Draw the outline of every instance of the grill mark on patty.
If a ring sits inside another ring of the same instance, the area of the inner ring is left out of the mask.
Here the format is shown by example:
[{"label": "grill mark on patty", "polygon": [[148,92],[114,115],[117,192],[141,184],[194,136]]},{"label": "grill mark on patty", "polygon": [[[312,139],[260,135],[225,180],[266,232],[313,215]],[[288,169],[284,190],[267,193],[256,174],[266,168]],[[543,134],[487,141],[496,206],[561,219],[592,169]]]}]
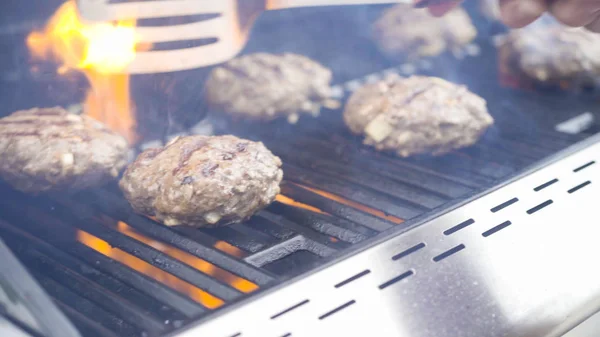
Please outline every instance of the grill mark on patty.
[{"label": "grill mark on patty", "polygon": [[190,144],[186,144],[182,146],[182,151],[178,163],[177,167],[173,171],[173,175],[177,174],[189,160],[193,154],[197,151],[203,149],[207,144],[206,139],[202,139]]},{"label": "grill mark on patty", "polygon": [[42,110],[36,110],[31,112],[32,114],[42,116],[54,116],[65,115],[65,112],[63,111],[57,110],[46,109]]},{"label": "grill mark on patty", "polygon": [[236,146],[237,151],[240,152],[245,152],[248,146],[248,143],[237,143]]},{"label": "grill mark on patty", "polygon": [[45,120],[38,120],[28,119],[26,120],[0,120],[0,124],[11,125],[11,124],[20,125],[44,126],[52,125],[55,126],[67,126],[75,124],[74,122],[70,121],[62,121],[43,119]]},{"label": "grill mark on patty", "polygon": [[41,136],[39,132],[20,132],[16,131],[18,132],[13,132],[3,133],[2,136],[15,137],[33,136],[37,136],[37,137]]},{"label": "grill mark on patty", "polygon": [[430,83],[427,85],[420,89],[415,91],[405,98],[401,105],[407,105],[409,104],[421,95],[423,94],[436,85],[432,83]]},{"label": "grill mark on patty", "polygon": [[215,170],[219,167],[219,164],[209,162],[205,164],[202,169],[202,174],[204,177],[208,177],[214,174]]}]

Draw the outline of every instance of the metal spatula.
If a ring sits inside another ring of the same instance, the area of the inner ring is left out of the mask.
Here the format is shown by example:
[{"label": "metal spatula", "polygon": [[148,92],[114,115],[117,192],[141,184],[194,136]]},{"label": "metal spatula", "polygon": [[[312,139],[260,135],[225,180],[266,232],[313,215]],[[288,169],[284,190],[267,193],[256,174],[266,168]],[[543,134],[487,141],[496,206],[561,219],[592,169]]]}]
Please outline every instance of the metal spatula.
[{"label": "metal spatula", "polygon": [[[415,0],[178,0],[136,1],[116,3],[109,3],[110,0],[77,0],[78,11],[83,20],[105,22],[110,22],[129,19],[147,19],[183,17],[216,14],[215,18],[192,23],[153,27],[136,27],[140,44],[186,41],[205,39],[217,39],[214,43],[188,48],[141,51],[136,54],[136,59],[122,72],[134,74],[169,72],[203,67],[224,62],[236,56],[246,44],[250,30],[255,19],[262,11],[299,7],[369,4],[400,3],[412,4]],[[447,2],[450,0],[424,0],[417,3],[419,7],[437,3]]]}]

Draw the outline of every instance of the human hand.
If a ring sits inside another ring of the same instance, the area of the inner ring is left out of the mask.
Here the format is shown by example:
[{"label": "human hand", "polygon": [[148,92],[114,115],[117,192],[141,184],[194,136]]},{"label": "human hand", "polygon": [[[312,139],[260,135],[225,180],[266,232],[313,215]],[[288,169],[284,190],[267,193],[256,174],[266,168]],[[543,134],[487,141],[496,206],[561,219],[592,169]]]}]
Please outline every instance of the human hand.
[{"label": "human hand", "polygon": [[[575,27],[585,27],[590,30],[596,32],[600,32],[600,0],[499,0],[502,19],[509,26],[513,28],[521,28],[531,23],[547,12],[551,13],[555,18],[564,24]],[[448,4],[431,6],[430,9],[433,15],[439,16],[444,14],[459,4],[462,1],[458,1]]]},{"label": "human hand", "polygon": [[600,0],[595,0],[500,0],[500,8],[503,21],[509,26],[515,28],[520,28],[530,24],[546,12],[550,13],[559,21],[566,25],[576,27],[585,27],[592,31],[600,32]]}]

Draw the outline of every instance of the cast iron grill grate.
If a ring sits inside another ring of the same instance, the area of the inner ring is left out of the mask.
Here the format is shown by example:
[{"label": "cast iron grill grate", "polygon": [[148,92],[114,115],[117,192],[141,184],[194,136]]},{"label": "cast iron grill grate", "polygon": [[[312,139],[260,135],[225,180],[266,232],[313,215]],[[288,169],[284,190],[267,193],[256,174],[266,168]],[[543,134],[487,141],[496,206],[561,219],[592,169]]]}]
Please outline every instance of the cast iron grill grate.
[{"label": "cast iron grill grate", "polygon": [[[86,336],[148,336],[161,335],[186,323],[306,271],[340,254],[343,250],[420,216],[439,212],[454,203],[484,189],[531,164],[576,142],[585,137],[548,131],[534,139],[525,133],[512,132],[506,136],[494,130],[474,147],[441,157],[402,159],[372,151],[356,143],[354,139],[325,131],[333,125],[300,126],[304,131],[289,138],[284,127],[270,136],[254,134],[284,160],[285,179],[279,199],[245,223],[217,229],[169,228],[132,212],[115,185],[76,194],[45,197],[27,196],[2,185],[0,234],[51,296]],[[499,121],[495,130],[511,129]]]}]

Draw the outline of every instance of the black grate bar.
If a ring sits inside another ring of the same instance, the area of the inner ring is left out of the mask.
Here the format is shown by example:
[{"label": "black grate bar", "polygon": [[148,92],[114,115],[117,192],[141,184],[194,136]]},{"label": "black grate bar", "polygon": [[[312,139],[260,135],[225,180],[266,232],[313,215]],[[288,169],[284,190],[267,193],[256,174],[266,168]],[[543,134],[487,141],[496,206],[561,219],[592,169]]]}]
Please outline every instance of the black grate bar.
[{"label": "black grate bar", "polygon": [[270,317],[271,319],[275,319],[284,315],[304,305],[309,303],[309,301],[310,300],[306,299],[302,301],[280,312]]},{"label": "black grate bar", "polygon": [[484,237],[488,237],[507,227],[511,225],[513,223],[510,221],[506,221],[502,223],[482,233],[483,238]]},{"label": "black grate bar", "polygon": [[432,258],[434,262],[439,262],[462,250],[466,248],[466,246],[464,244],[460,244]]},{"label": "black grate bar", "polygon": [[75,326],[82,335],[86,337],[118,337],[113,332],[107,329],[101,325],[75,310],[59,301],[57,299],[53,299],[53,301],[59,308]]},{"label": "black grate bar", "polygon": [[367,275],[371,272],[369,269],[367,269],[339,283],[334,286],[335,288],[339,288],[346,285]]},{"label": "black grate bar", "polygon": [[[436,177],[445,181],[450,181],[456,184],[456,186],[464,186],[469,189],[481,187],[480,186],[479,182],[470,180],[466,171],[457,170],[457,171],[452,170],[444,171],[440,171],[436,165],[426,165],[427,161],[420,161],[421,165],[410,162],[406,159],[393,158],[389,156],[370,152],[363,149],[360,150],[361,155],[371,154],[374,161],[379,161],[388,163],[400,172],[415,172],[418,174],[422,172],[427,174],[429,176]],[[463,193],[459,190],[446,193]],[[456,153],[450,153],[449,156],[456,156]],[[439,160],[442,158],[436,158],[432,160]],[[432,184],[437,183],[432,180]]]},{"label": "black grate bar", "polygon": [[574,193],[587,186],[591,184],[591,181],[587,181],[583,183],[568,190],[569,195],[570,194]]},{"label": "black grate bar", "polygon": [[212,294],[226,301],[229,301],[242,295],[241,293],[228,285],[224,284],[178,260],[174,259],[151,247],[103,225],[99,223],[94,217],[86,214],[78,214],[81,210],[76,207],[71,207],[67,209],[57,205],[56,206],[50,205],[45,201],[41,204],[49,209],[53,209],[52,216],[45,214],[41,215],[39,210],[30,206],[32,200],[21,201],[21,205],[26,205],[26,211],[28,215],[34,214],[38,214],[37,218],[43,219],[60,216],[60,219],[66,221],[69,225],[87,232],[107,242],[110,242],[112,246],[120,249],[191,284]]},{"label": "black grate bar", "polygon": [[279,260],[300,250],[305,250],[322,257],[330,256],[336,252],[334,249],[319,243],[309,240],[299,234],[298,236],[289,239],[245,258],[244,261],[258,267],[261,267],[273,262]]},{"label": "black grate bar", "polygon": [[169,244],[226,270],[236,275],[246,279],[259,285],[264,285],[274,280],[272,276],[268,273],[257,269],[211,247],[200,244],[184,236],[179,235],[174,231],[164,226],[143,217],[133,214],[125,200],[120,197],[101,190],[97,190],[99,198],[95,198],[94,205],[102,208],[102,211],[108,214],[113,214],[118,211],[121,219],[140,232],[151,237]]},{"label": "black grate bar", "polygon": [[514,204],[520,200],[517,198],[513,198],[501,204],[494,207],[490,210],[491,212],[495,213]]},{"label": "black grate bar", "polygon": [[531,214],[530,215],[535,213],[552,204],[553,202],[553,200],[548,200],[532,208],[527,211],[527,214]]},{"label": "black grate bar", "polygon": [[[405,160],[416,165],[425,167],[431,170],[436,171],[441,173],[446,172],[453,175],[461,183],[474,188],[478,188],[492,184],[497,178],[484,173],[485,171],[489,171],[499,175],[498,170],[494,169],[495,163],[488,161],[478,162],[473,160],[472,156],[459,152],[455,152],[443,157],[435,158],[406,158]],[[493,166],[487,170],[486,166]]]},{"label": "black grate bar", "polygon": [[230,301],[242,295],[242,293],[228,285],[221,282],[207,275],[177,259],[173,258],[150,246],[128,236],[100,223],[92,214],[85,212],[85,209],[78,204],[75,204],[70,207],[66,206],[55,206],[54,214],[58,215],[68,223],[77,228],[85,231],[107,242],[110,242],[112,246],[120,249],[193,285],[208,292],[225,301]]},{"label": "black grate bar", "polygon": [[437,192],[439,190],[429,191],[420,186],[416,185],[415,180],[411,183],[394,179],[382,174],[385,170],[375,174],[363,168],[358,168],[353,165],[343,165],[330,160],[307,155],[300,155],[295,151],[288,155],[290,161],[311,171],[316,170],[323,174],[341,179],[350,183],[388,195],[408,203],[414,203],[421,207],[432,209],[436,207],[448,200],[450,196],[444,196]]},{"label": "black grate bar", "polygon": [[180,232],[183,233],[187,231],[191,232],[194,231],[199,231],[205,234],[209,234],[245,251],[251,253],[255,253],[275,243],[275,239],[254,230],[246,226],[240,224],[233,227],[232,226],[228,226],[206,229],[187,228],[187,230],[182,228]]},{"label": "black grate bar", "polygon": [[18,248],[19,257],[24,264],[38,273],[43,274],[56,282],[61,284],[80,297],[85,298],[114,315],[121,318],[129,324],[136,327],[141,330],[147,329],[162,332],[169,328],[160,320],[143,308],[135,307],[117,296],[111,294],[105,290],[64,267],[35,250]]},{"label": "black grate bar", "polygon": [[[31,252],[24,251],[24,255],[41,254],[59,263],[72,271],[78,271],[78,275],[85,278],[89,282],[94,282],[108,291],[115,292],[122,298],[142,309],[149,315],[154,312],[162,321],[168,320],[173,321],[187,318],[182,314],[165,305],[134,288],[116,279],[101,273],[97,270],[60,250],[27,235],[20,235],[8,229],[4,223],[0,219],[0,232],[3,238],[9,239],[11,244],[17,244],[31,246],[35,246],[35,248],[29,248]],[[36,255],[38,259],[42,258],[38,255]],[[18,242],[23,241],[23,243]]]},{"label": "black grate bar", "polygon": [[[360,155],[356,155],[357,148],[349,148],[345,151],[336,151],[336,146],[333,142],[325,141],[313,138],[303,138],[299,147],[304,150],[308,150],[308,156],[313,159],[316,154],[325,162],[328,168],[336,170],[340,168],[340,162],[347,166],[364,170],[372,174],[384,176],[390,179],[416,187],[425,189],[429,192],[447,197],[459,197],[469,192],[470,189],[464,185],[456,182],[451,178],[441,176],[432,171],[402,162],[401,159],[391,159],[363,149],[358,149]],[[306,158],[313,168],[313,161]],[[335,158],[334,161],[329,158]]]},{"label": "black grate bar", "polygon": [[303,224],[319,232],[336,238],[349,243],[357,243],[362,241],[377,234],[377,233],[371,230],[342,219],[332,217],[327,215],[317,214],[307,210],[298,209],[298,208],[275,202],[268,209],[268,210],[281,215],[294,222]]},{"label": "black grate bar", "polygon": [[139,336],[147,333],[144,329],[140,329],[126,322],[121,318],[113,315],[92,302],[74,293],[62,285],[47,277],[33,270],[29,270],[40,284],[48,293],[52,297],[63,303],[69,303],[74,310],[88,317],[92,317],[103,326],[121,336]]},{"label": "black grate bar", "polygon": [[[55,247],[64,251],[84,261],[89,265],[93,265],[95,269],[105,273],[143,292],[147,295],[156,299],[168,307],[174,308],[187,317],[193,317],[203,313],[207,310],[198,303],[192,301],[188,298],[180,295],[173,290],[145,276],[140,274],[126,266],[82,244],[74,242],[70,239],[65,241],[65,237],[75,237],[75,232],[73,228],[63,225],[50,217],[37,218],[32,214],[28,214],[30,221],[23,221],[22,214],[18,212],[16,216],[19,220],[17,232],[22,229],[26,229],[28,233],[34,233],[36,237],[49,243]],[[10,216],[12,210],[2,209],[4,216]],[[64,234],[60,236],[56,236],[57,231]]]},{"label": "black grate bar", "polygon": [[352,301],[347,302],[332,310],[318,317],[320,321],[321,320],[325,319],[328,317],[343,310],[352,305],[356,303],[356,301],[354,300],[350,300]]},{"label": "black grate bar", "polygon": [[459,224],[444,231],[443,234],[447,236],[459,231],[475,223],[474,219],[469,219]]},{"label": "black grate bar", "polygon": [[411,270],[408,271],[398,276],[393,278],[386,282],[378,286],[382,290],[405,279],[410,276],[414,274],[415,273]]},{"label": "black grate bar", "polygon": [[573,170],[575,173],[579,172],[595,164],[597,162],[593,161],[591,161]]},{"label": "black grate bar", "polygon": [[246,224],[249,227],[257,231],[263,232],[267,235],[272,236],[276,238],[281,241],[287,240],[297,235],[294,231],[287,228],[279,225],[275,222],[271,221],[264,217],[262,217],[258,214],[247,221]]},{"label": "black grate bar", "polygon": [[348,184],[340,181],[334,178],[327,177],[314,172],[300,171],[296,168],[290,165],[284,164],[284,171],[289,172],[286,176],[286,180],[322,190],[342,196],[348,199],[376,209],[384,209],[387,213],[403,219],[410,219],[418,215],[423,213],[426,209],[399,202],[390,197],[369,192],[363,189],[357,189],[352,187]]},{"label": "black grate bar", "polygon": [[323,211],[343,219],[348,220],[369,228],[377,232],[382,232],[394,226],[394,223],[389,221],[367,213],[355,208],[348,206],[342,204],[310,191],[292,183],[285,183],[281,185],[282,190],[282,194],[296,201],[311,205]]},{"label": "black grate bar", "polygon": [[534,188],[534,191],[537,192],[538,192],[558,182],[560,180],[556,179],[553,179],[549,181]]},{"label": "black grate bar", "polygon": [[393,256],[392,259],[393,260],[395,261],[405,257],[416,252],[417,251],[425,247],[426,246],[425,243],[422,242],[418,244],[399,253]]},{"label": "black grate bar", "polygon": [[296,223],[286,218],[281,215],[273,213],[267,210],[264,210],[259,212],[254,216],[260,219],[265,219],[282,227],[288,228],[298,234],[300,234],[307,239],[330,247],[334,249],[342,249],[349,246],[348,244],[343,242],[332,242],[329,236],[321,233],[310,228]]}]

